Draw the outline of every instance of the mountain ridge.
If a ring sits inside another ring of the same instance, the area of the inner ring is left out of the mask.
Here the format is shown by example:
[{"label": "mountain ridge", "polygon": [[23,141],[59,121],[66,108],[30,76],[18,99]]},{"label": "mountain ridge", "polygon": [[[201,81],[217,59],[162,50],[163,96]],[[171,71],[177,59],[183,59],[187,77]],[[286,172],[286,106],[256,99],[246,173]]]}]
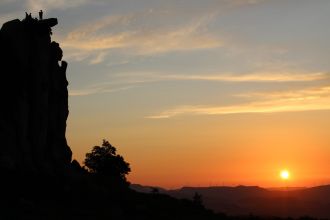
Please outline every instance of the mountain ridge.
[{"label": "mountain ridge", "polygon": [[[246,215],[251,214],[262,216],[275,216],[288,217],[286,216],[298,217],[304,215],[330,219],[330,213],[329,209],[330,205],[330,185],[324,185],[305,188],[292,188],[287,190],[279,189],[277,190],[264,188],[256,186],[222,186],[200,187],[184,187],[172,190],[166,190],[161,192],[180,199],[192,199],[195,193],[201,194],[205,207],[217,212],[219,212],[231,215]],[[131,188],[136,190],[135,184],[132,184]]]}]

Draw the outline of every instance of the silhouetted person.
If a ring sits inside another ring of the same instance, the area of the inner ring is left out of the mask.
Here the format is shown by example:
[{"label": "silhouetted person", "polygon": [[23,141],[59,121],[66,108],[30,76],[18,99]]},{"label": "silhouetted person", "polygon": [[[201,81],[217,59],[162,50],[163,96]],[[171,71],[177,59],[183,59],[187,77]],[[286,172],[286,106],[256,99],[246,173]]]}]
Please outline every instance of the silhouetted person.
[{"label": "silhouetted person", "polygon": [[25,13],[25,17],[26,15],[25,20],[32,20],[32,16],[30,12],[29,15],[26,11]]},{"label": "silhouetted person", "polygon": [[25,12],[25,17],[24,21],[28,24],[29,24],[33,23],[34,19],[32,17],[31,13],[27,14],[29,13]]},{"label": "silhouetted person", "polygon": [[42,20],[43,18],[43,11],[41,9],[39,12],[39,20]]}]

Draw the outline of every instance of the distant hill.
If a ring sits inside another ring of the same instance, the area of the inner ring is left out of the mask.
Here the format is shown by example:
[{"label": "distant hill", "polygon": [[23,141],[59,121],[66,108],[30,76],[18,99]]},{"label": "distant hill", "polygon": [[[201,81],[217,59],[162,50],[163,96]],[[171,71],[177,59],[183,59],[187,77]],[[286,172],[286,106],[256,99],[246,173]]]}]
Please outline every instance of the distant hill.
[{"label": "distant hill", "polygon": [[139,184],[132,184],[131,183],[130,188],[138,192],[147,193],[152,193],[154,189],[157,189],[159,193],[162,193],[167,194],[167,190],[163,188],[159,187],[148,186],[144,186]]},{"label": "distant hill", "polygon": [[[221,212],[230,215],[243,215],[252,214],[260,216],[278,216],[285,217],[289,216],[294,217],[307,216],[311,216],[319,218],[330,218],[330,185],[308,188],[288,188],[288,190],[284,190],[283,188],[275,188],[267,189],[255,186],[246,186],[228,187],[224,186],[218,187],[184,187],[180,189],[162,191],[162,192],[177,198],[182,198],[191,199],[196,192],[202,195],[203,201],[206,208],[210,208],[216,212]],[[141,185],[139,189],[144,189]]]},{"label": "distant hill", "polygon": [[274,191],[292,191],[305,189],[308,187],[270,187],[272,188],[267,188],[267,190]]}]

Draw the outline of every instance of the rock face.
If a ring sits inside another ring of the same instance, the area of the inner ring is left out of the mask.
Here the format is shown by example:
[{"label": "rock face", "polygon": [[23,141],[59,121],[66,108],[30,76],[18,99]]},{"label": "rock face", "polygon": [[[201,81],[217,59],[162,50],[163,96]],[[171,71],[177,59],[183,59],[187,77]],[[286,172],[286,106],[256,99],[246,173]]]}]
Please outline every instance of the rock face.
[{"label": "rock face", "polygon": [[66,74],[67,63],[62,60],[62,51],[57,42],[51,42],[51,28],[57,24],[57,19],[36,20],[28,16],[23,20],[13,20],[3,24],[0,33],[0,75],[1,79],[0,94],[0,169],[4,172],[55,176],[64,174],[69,170],[72,154],[65,137],[66,125],[68,114],[68,96]]}]

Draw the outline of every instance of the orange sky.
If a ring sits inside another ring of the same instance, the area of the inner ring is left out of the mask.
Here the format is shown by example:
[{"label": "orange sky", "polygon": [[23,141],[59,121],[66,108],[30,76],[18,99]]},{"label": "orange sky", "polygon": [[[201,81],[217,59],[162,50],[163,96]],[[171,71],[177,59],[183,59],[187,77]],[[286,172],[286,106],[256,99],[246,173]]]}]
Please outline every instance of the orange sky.
[{"label": "orange sky", "polygon": [[[94,144],[100,143],[100,137],[106,137],[111,133],[111,143],[118,147],[119,151],[132,166],[132,172],[129,176],[130,182],[174,188],[185,185],[196,186],[221,185],[236,185],[243,184],[270,187],[289,185],[290,186],[308,186],[329,183],[330,157],[329,143],[330,125],[329,111],[316,111],[314,112],[285,113],[247,114],[237,114],[222,116],[213,116],[183,117],[160,121],[134,121],[135,125],[127,127],[123,121],[112,119],[103,119],[103,126],[99,127],[99,133],[89,136],[88,121],[85,130],[83,122],[79,127],[69,127],[68,137],[72,146],[81,146],[78,151],[74,148],[76,157],[80,159]],[[285,168],[291,172],[291,179],[285,183],[279,178],[279,171]],[[79,129],[81,135],[78,142],[72,142],[75,138],[70,136],[71,130]],[[112,130],[107,127],[108,122],[112,124]]]}]

